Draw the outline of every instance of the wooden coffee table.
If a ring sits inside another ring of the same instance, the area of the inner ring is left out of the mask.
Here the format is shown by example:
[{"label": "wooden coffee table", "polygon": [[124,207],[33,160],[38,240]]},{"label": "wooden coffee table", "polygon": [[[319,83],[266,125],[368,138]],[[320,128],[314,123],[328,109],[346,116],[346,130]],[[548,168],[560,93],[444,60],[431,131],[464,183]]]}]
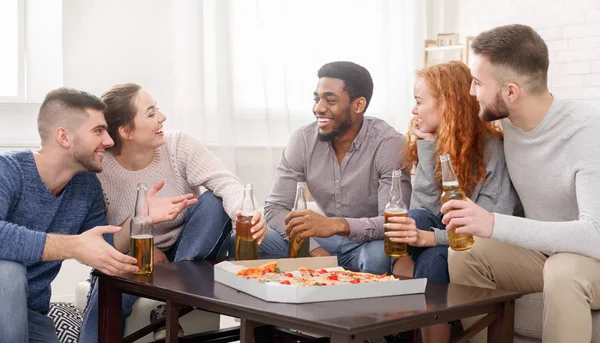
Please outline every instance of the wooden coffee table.
[{"label": "wooden coffee table", "polygon": [[[421,294],[301,304],[269,303],[214,281],[213,265],[218,261],[186,261],[155,265],[153,274],[146,276],[133,276],[111,277],[95,271],[99,279],[99,342],[110,343],[121,341],[121,294],[126,293],[167,302],[167,342],[177,342],[179,310],[192,306],[203,310],[241,318],[240,342],[254,342],[255,329],[266,324],[330,337],[330,342],[361,342],[365,340],[477,315],[487,315],[466,332],[457,342],[465,342],[483,328],[488,327],[488,342],[512,342],[514,327],[514,301],[521,296],[517,293],[442,283],[429,282],[425,293]],[[145,333],[152,332],[147,327]]]}]

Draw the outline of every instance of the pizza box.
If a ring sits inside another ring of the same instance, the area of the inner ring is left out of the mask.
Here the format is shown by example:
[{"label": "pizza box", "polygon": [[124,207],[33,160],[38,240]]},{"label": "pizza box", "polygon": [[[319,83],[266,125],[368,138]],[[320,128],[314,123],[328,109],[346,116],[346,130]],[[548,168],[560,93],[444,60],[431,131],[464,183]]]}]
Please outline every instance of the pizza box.
[{"label": "pizza box", "polygon": [[261,283],[255,280],[250,280],[236,275],[237,271],[247,268],[258,267],[270,262],[276,262],[282,271],[293,271],[303,267],[308,268],[338,268],[337,257],[333,256],[313,257],[289,259],[238,261],[225,261],[214,265],[214,280],[218,282],[266,301],[286,303],[305,303],[390,296],[425,293],[427,279],[420,279],[400,280],[396,282],[389,282],[327,286],[306,286],[284,285],[276,283]]}]

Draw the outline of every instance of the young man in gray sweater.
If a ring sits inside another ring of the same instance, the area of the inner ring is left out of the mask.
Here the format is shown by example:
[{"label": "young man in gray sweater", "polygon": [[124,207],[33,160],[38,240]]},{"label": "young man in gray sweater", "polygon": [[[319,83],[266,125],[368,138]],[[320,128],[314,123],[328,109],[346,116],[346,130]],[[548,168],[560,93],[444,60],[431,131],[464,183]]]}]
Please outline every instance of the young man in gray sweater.
[{"label": "young man in gray sweater", "polygon": [[[471,69],[473,78],[471,92],[480,102],[482,119],[489,121],[502,119],[506,162],[512,181],[524,207],[525,218],[488,212],[472,202],[451,201],[441,207],[448,230],[459,226],[457,233],[473,233],[477,238],[473,249],[462,252],[451,252],[449,256],[450,282],[527,293],[544,292],[543,342],[590,342],[592,337],[591,311],[600,309],[600,117],[599,111],[585,104],[554,99],[547,88],[548,52],[546,44],[534,30],[525,25],[509,25],[495,28],[476,37],[471,46],[473,51]],[[476,320],[472,319],[464,321],[469,327]],[[480,333],[478,342],[486,340]]]}]

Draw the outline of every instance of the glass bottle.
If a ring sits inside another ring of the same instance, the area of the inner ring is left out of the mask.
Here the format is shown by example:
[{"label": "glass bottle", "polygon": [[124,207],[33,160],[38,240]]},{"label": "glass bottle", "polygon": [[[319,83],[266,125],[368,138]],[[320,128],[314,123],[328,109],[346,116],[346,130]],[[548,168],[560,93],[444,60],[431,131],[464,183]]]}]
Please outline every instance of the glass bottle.
[{"label": "glass bottle", "polygon": [[137,263],[138,271],[133,274],[151,274],[153,270],[153,261],[154,229],[153,222],[149,215],[149,210],[147,198],[147,186],[143,183],[139,183],[137,187],[137,195],[134,215],[130,222],[130,248],[129,255],[137,259]]},{"label": "glass bottle", "polygon": [[[306,238],[297,243],[296,236],[289,238],[289,258],[304,257],[309,257],[309,243],[310,239]],[[306,191],[305,193],[306,186],[306,182],[297,182],[297,188],[294,206],[292,211],[301,210],[307,210]]]},{"label": "glass bottle", "polygon": [[251,221],[257,208],[254,201],[253,188],[251,184],[246,184],[245,186],[243,199],[241,209],[241,217],[236,222],[236,251],[235,260],[258,260],[258,245],[256,240],[252,236],[251,229],[253,225],[252,225]]},{"label": "glass bottle", "polygon": [[[406,207],[403,202],[402,197],[401,182],[402,174],[402,170],[394,170],[392,173],[392,184],[390,192],[390,201],[385,205],[384,213],[385,223],[388,223],[390,217],[407,217],[408,213]],[[396,258],[404,256],[407,254],[407,243],[392,242],[388,236],[384,236],[384,250],[386,255]]]},{"label": "glass bottle", "polygon": [[[463,190],[461,189],[457,178],[454,171],[448,154],[442,154],[440,158],[442,169],[442,185],[443,191],[441,197],[441,205],[451,200],[459,200],[466,201],[467,197]],[[450,246],[453,250],[460,251],[470,249],[474,243],[473,235],[465,233],[460,234],[456,234],[454,229],[448,231]]]}]

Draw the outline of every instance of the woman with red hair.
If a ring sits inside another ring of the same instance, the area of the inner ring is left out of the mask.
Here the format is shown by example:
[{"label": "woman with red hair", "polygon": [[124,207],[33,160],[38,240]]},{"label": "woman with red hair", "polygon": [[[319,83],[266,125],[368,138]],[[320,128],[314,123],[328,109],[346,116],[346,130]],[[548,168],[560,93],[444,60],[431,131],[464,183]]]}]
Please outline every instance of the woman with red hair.
[{"label": "woman with red hair", "polygon": [[[480,107],[475,97],[469,95],[472,79],[469,68],[463,62],[453,61],[432,66],[417,72],[417,79],[414,89],[415,106],[406,144],[403,151],[404,163],[403,167],[414,171],[413,189],[408,217],[390,217],[391,223],[385,224],[386,234],[392,241],[409,243],[408,256],[395,260],[394,267],[395,273],[449,283],[447,262],[448,252],[448,236],[442,221],[440,196],[442,192],[440,154],[449,154],[455,172],[461,187],[469,198],[488,211],[512,215],[519,206],[519,199],[511,183],[505,163],[501,131],[492,123],[486,123],[479,118]],[[440,342],[448,340],[451,328],[442,324],[423,331],[424,341]]]}]

